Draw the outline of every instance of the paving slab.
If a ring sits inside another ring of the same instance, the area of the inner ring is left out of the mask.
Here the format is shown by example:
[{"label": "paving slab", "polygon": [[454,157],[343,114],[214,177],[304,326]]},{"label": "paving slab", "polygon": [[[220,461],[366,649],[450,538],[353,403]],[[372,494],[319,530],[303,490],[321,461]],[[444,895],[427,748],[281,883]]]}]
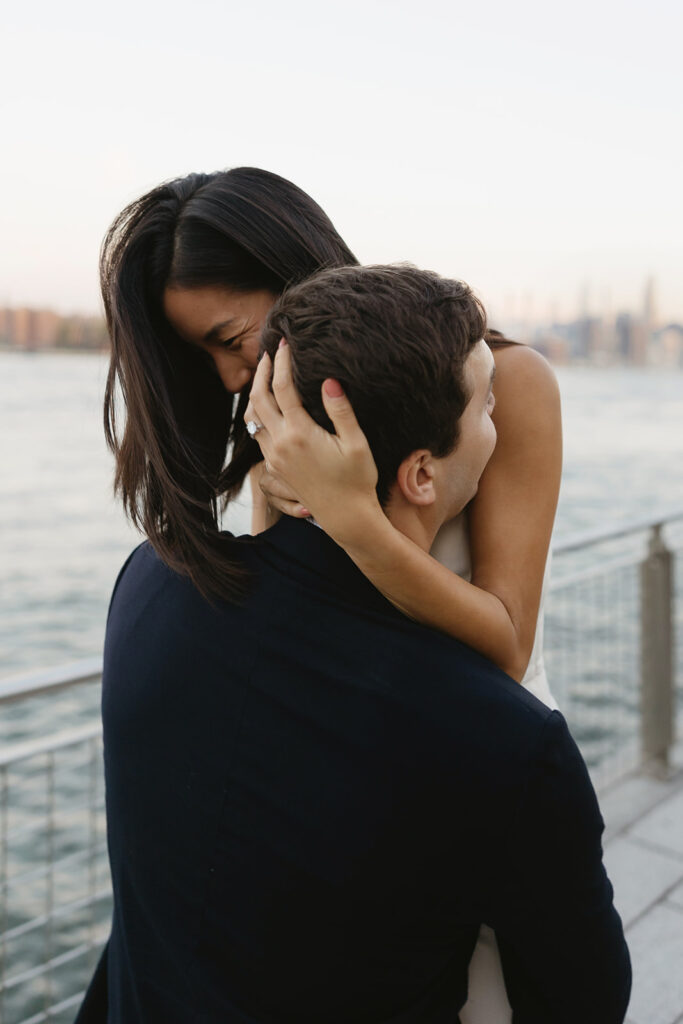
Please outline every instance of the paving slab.
[{"label": "paving slab", "polygon": [[667,902],[672,904],[682,910],[683,910],[683,883],[667,895]]},{"label": "paving slab", "polygon": [[[614,888],[616,907],[626,928],[650,907],[658,901],[678,882],[683,882],[683,860],[647,848],[627,836],[621,836],[606,847],[604,858],[606,869]],[[681,889],[683,899],[683,883]]]},{"label": "paving slab", "polygon": [[633,775],[604,791],[599,791],[599,800],[602,814],[606,825],[605,842],[608,843],[625,828],[631,826],[642,816],[648,813],[669,796],[676,793],[680,785],[680,779],[663,781],[644,775]]},{"label": "paving slab", "polygon": [[628,930],[627,935],[633,966],[633,989],[627,1017],[635,1024],[674,1024],[683,1014],[683,913],[676,908],[663,904],[658,904],[642,917]]},{"label": "paving slab", "polygon": [[670,796],[652,811],[641,818],[627,833],[633,838],[637,838],[657,846],[663,850],[683,857],[683,787],[675,794]]}]

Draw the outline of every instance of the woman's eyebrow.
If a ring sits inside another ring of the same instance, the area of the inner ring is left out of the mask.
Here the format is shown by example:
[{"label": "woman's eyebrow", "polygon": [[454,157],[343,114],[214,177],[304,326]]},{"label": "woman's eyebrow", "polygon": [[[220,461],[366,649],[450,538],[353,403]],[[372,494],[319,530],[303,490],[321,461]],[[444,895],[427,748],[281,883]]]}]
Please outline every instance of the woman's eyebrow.
[{"label": "woman's eyebrow", "polygon": [[203,338],[203,342],[209,342],[215,339],[217,335],[221,333],[226,328],[231,326],[235,322],[235,318],[232,317],[215,324],[207,331]]}]

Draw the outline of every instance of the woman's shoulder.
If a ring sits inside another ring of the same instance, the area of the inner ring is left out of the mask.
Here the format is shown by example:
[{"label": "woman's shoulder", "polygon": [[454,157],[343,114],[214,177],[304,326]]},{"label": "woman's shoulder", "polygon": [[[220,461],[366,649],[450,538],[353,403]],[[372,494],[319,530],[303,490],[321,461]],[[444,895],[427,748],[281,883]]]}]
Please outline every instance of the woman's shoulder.
[{"label": "woman's shoulder", "polygon": [[493,461],[500,463],[505,454],[521,457],[524,448],[531,455],[541,452],[535,444],[543,438],[559,451],[561,443],[561,402],[558,382],[552,367],[541,354],[525,345],[511,345],[493,350],[496,367],[494,390],[496,403],[493,419],[498,432],[497,459],[495,452]]},{"label": "woman's shoulder", "polygon": [[532,388],[535,395],[543,394],[550,398],[559,398],[559,386],[554,370],[542,354],[525,344],[507,344],[509,345],[493,346],[492,351],[496,367],[496,380],[493,391],[499,392],[502,386],[509,392],[517,392],[527,396]]}]

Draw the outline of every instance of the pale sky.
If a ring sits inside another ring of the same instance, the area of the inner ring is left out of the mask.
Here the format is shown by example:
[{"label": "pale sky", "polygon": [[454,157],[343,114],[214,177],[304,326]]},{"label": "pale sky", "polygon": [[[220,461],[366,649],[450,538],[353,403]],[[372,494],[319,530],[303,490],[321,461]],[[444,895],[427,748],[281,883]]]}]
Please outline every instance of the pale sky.
[{"label": "pale sky", "polygon": [[0,66],[0,304],[49,306],[65,312],[98,310],[97,256],[100,240],[111,219],[125,203],[168,177],[246,164],[262,166],[290,178],[319,201],[362,262],[406,260],[468,281],[498,315],[572,315],[586,285],[592,312],[639,307],[646,276],[655,276],[660,317],[683,320],[683,134],[681,130],[683,5],[677,2],[505,0],[350,0],[334,6],[321,0],[254,0],[248,2],[118,0],[112,3],[37,0],[4,14]]}]

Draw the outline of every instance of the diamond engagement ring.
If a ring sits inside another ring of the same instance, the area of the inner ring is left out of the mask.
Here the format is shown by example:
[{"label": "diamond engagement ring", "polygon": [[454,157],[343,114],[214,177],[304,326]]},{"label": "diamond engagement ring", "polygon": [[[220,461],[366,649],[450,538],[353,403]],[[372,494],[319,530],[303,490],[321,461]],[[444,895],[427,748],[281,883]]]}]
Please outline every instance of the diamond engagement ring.
[{"label": "diamond engagement ring", "polygon": [[249,420],[246,424],[247,431],[253,439],[259,431],[263,429],[263,424],[260,423],[254,420]]}]

